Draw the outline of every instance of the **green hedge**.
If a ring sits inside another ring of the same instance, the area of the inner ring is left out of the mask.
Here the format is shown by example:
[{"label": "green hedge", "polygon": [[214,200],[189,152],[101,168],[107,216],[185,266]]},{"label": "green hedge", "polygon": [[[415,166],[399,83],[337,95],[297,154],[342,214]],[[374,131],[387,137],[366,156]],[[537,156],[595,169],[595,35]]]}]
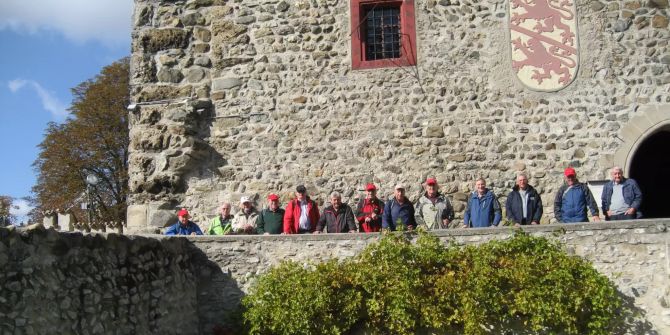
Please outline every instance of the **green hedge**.
[{"label": "green hedge", "polygon": [[346,334],[351,332],[378,334],[413,334],[420,332],[480,334],[491,333],[499,334],[511,329],[544,334],[609,334],[622,303],[613,284],[604,276],[600,274],[584,259],[566,254],[556,242],[518,232],[511,239],[491,242],[477,246],[446,246],[430,234],[420,233],[414,244],[403,234],[389,234],[354,258],[339,262],[335,260],[307,267],[291,262],[285,262],[261,276],[243,302],[245,309],[244,318],[251,334]]}]

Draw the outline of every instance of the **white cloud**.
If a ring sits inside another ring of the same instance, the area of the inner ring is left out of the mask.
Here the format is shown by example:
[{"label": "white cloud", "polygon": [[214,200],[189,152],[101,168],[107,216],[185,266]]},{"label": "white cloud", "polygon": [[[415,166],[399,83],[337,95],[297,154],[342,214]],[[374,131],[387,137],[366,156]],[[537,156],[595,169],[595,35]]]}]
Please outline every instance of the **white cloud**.
[{"label": "white cloud", "polygon": [[16,79],[9,82],[8,85],[9,90],[14,94],[26,86],[32,87],[40,98],[43,108],[52,114],[55,119],[62,120],[70,113],[66,110],[67,106],[60,101],[55,95],[54,93],[47,90],[38,83],[32,80]]},{"label": "white cloud", "polygon": [[16,217],[17,221],[21,223],[26,223],[28,219],[27,216],[33,208],[26,200],[22,199],[13,199],[12,206],[10,210],[10,214]]},{"label": "white cloud", "polygon": [[133,0],[0,0],[0,30],[11,29],[20,32],[37,33],[44,30],[60,32],[67,38],[76,42],[84,42],[94,40],[99,41],[106,45],[117,46],[130,43],[131,18],[133,6]]}]

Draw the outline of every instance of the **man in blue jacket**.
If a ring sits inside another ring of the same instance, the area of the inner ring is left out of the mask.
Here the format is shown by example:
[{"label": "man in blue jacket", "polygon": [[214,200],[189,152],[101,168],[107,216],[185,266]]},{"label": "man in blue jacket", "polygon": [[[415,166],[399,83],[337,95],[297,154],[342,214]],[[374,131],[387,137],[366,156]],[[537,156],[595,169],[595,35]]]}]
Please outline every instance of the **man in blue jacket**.
[{"label": "man in blue jacket", "polygon": [[543,205],[539,194],[532,186],[528,184],[528,177],[524,174],[519,174],[516,180],[516,184],[508,195],[506,203],[506,214],[507,218],[515,223],[515,225],[535,225],[539,224],[543,213]]},{"label": "man in blue jacket", "polygon": [[486,188],[486,182],[484,178],[480,178],[476,180],[475,186],[475,190],[468,201],[464,215],[463,228],[479,228],[493,226],[498,226],[502,218],[501,206],[494,193]]},{"label": "man in blue jacket", "polygon": [[398,223],[402,224],[406,230],[412,230],[416,227],[414,206],[405,195],[405,188],[402,184],[395,185],[394,197],[386,202],[383,212],[382,221],[382,229],[389,229],[394,232]]},{"label": "man in blue jacket", "polygon": [[567,223],[588,222],[587,206],[590,209],[593,221],[600,221],[598,208],[594,198],[587,185],[579,182],[577,178],[574,168],[569,167],[564,170],[565,184],[560,187],[556,195],[554,205],[554,211],[556,219],[562,223]]},{"label": "man in blue jacket", "polygon": [[179,222],[171,226],[165,231],[165,235],[204,235],[198,225],[193,222],[189,220],[190,216],[188,211],[185,209],[181,209],[178,213],[178,218]]},{"label": "man in blue jacket", "polygon": [[643,217],[639,211],[642,200],[642,193],[636,181],[632,179],[623,177],[623,171],[620,167],[616,166],[611,169],[612,180],[605,184],[603,189],[601,201],[603,213],[605,216],[606,220],[628,220]]}]

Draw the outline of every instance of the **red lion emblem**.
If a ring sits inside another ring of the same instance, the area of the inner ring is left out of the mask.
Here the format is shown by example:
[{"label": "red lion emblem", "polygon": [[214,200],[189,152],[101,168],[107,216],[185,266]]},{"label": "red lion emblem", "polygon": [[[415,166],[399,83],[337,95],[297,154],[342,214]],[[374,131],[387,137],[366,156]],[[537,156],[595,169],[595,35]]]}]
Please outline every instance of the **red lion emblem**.
[{"label": "red lion emblem", "polygon": [[536,80],[540,85],[544,79],[552,78],[551,71],[561,76],[557,82],[567,85],[571,81],[571,76],[568,68],[576,67],[576,63],[568,56],[572,53],[556,46],[551,46],[548,51],[540,41],[533,38],[529,39],[526,45],[518,38],[512,42],[515,51],[520,50],[527,58],[522,61],[512,61],[512,67],[517,73],[523,66],[531,66],[542,69],[542,73],[537,69],[533,70],[533,74],[530,78]]},{"label": "red lion emblem", "polygon": [[562,43],[568,45],[574,45],[574,35],[569,26],[563,23],[563,19],[570,20],[574,18],[574,14],[568,7],[574,5],[568,0],[562,0],[559,4],[559,0],[511,0],[511,5],[513,9],[521,7],[527,12],[520,14],[515,12],[511,19],[512,24],[517,26],[529,19],[534,19],[537,23],[533,28],[537,33],[549,32],[553,32],[556,27],[561,30]]}]

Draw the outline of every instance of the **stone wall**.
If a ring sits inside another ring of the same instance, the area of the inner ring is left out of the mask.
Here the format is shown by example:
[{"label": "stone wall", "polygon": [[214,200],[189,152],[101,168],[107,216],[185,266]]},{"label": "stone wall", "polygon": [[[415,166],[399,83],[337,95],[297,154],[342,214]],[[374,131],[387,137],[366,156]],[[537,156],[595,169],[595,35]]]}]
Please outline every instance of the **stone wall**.
[{"label": "stone wall", "polygon": [[196,313],[198,284],[192,260],[198,256],[188,241],[181,239],[159,239],[111,234],[83,235],[79,233],[60,233],[52,229],[46,231],[40,224],[26,229],[0,228],[0,318],[0,334],[198,334],[198,317]]},{"label": "stone wall", "polygon": [[[0,323],[0,329],[16,334],[69,333],[110,333],[211,334],[214,329],[225,330],[230,326],[240,300],[257,276],[283,260],[292,260],[305,263],[354,256],[368,245],[380,239],[378,234],[336,234],[277,236],[207,236],[169,237],[153,235],[149,237],[96,234],[60,233],[37,226],[26,230],[0,228]],[[670,334],[670,240],[668,230],[670,220],[641,220],[634,222],[562,225],[546,225],[523,228],[531,234],[557,239],[565,244],[567,250],[591,261],[597,269],[615,283],[630,305],[641,314],[641,318],[621,333],[636,334]],[[432,232],[446,243],[473,244],[510,237],[512,230],[505,228],[459,229]]]},{"label": "stone wall", "polygon": [[659,122],[670,123],[670,59],[668,19],[668,0],[576,0],[580,66],[575,82],[554,94],[529,90],[518,81],[511,67],[508,2],[501,0],[415,0],[418,63],[417,67],[351,70],[351,31],[349,1],[325,0],[280,1],[276,0],[136,0],[131,61],[132,100],[138,104],[130,118],[130,160],[129,231],[149,231],[170,222],[178,205],[191,208],[199,221],[215,213],[216,206],[223,200],[237,201],[243,194],[263,199],[268,192],[278,192],[285,202],[299,182],[321,201],[335,189],[353,204],[365,182],[376,182],[386,196],[398,181],[409,185],[409,193],[415,197],[425,176],[435,176],[452,200],[460,219],[466,197],[476,177],[484,176],[497,194],[506,196],[517,171],[525,171],[545,200],[545,221],[553,220],[551,201],[562,181],[562,169],[571,164],[582,180],[603,179],[618,155],[614,155],[629,134],[620,132],[643,109],[663,110]]},{"label": "stone wall", "polygon": [[[533,235],[557,239],[565,245],[568,252],[576,254],[590,260],[598,271],[609,277],[645,319],[627,330],[630,334],[670,334],[670,235],[668,231],[670,220],[641,220],[634,222],[591,224],[559,224],[523,227],[525,231]],[[321,234],[319,235],[281,236],[188,237],[191,242],[222,269],[219,273],[212,272],[211,279],[201,278],[201,282],[211,282],[212,286],[204,290],[205,294],[230,291],[236,287],[246,292],[257,275],[284,260],[303,262],[318,261],[334,258],[340,259],[356,255],[369,244],[378,240],[379,234]],[[504,239],[511,236],[513,229],[503,228],[461,229],[436,231],[432,232],[446,243],[469,244],[478,244],[494,239]],[[221,299],[200,305],[201,327],[207,328],[219,322],[232,307],[221,308],[236,301],[234,292]],[[223,274],[230,275],[224,279]]]}]

